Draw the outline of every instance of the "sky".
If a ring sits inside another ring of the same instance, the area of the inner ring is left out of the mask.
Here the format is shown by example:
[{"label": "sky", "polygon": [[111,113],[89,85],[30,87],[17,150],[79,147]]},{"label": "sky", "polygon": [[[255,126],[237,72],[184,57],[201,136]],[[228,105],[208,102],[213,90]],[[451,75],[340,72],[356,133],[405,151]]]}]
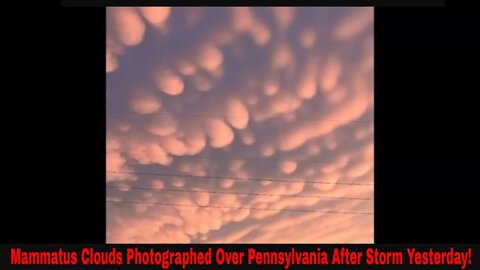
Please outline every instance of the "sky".
[{"label": "sky", "polygon": [[107,137],[106,159],[107,211],[107,243],[373,243],[373,40],[373,8],[301,7],[229,8],[107,7],[106,53]]}]

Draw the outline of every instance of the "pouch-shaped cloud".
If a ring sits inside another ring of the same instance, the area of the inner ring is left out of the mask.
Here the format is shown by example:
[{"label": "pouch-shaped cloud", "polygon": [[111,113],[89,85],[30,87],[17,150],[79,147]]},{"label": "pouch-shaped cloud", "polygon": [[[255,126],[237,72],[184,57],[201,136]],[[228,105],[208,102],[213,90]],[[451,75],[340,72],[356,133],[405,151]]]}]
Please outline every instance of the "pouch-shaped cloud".
[{"label": "pouch-shaped cloud", "polygon": [[144,34],[146,28],[138,12],[135,8],[129,7],[117,7],[113,8],[110,8],[112,18],[115,24],[115,30],[119,38],[122,43],[128,46],[133,46],[138,44],[142,41]]},{"label": "pouch-shaped cloud", "polygon": [[172,134],[176,132],[177,128],[177,123],[173,116],[171,115],[161,114],[159,114],[154,116],[153,120],[148,128],[148,131],[153,134],[160,136],[167,136]]},{"label": "pouch-shaped cloud", "polygon": [[134,141],[128,144],[128,152],[130,157],[134,160],[140,164],[147,165],[151,164],[168,165],[172,162],[172,158],[168,154],[160,145],[152,142],[140,142]]},{"label": "pouch-shaped cloud", "polygon": [[107,8],[107,146],[106,153],[107,175],[107,243],[267,242],[365,243],[373,240],[373,8],[247,8],[208,8],[126,7],[122,8]]},{"label": "pouch-shaped cloud", "polygon": [[236,98],[232,98],[227,101],[226,117],[228,121],[234,128],[239,129],[243,129],[248,125],[249,117],[248,111],[247,109],[241,100]]},{"label": "pouch-shaped cloud", "polygon": [[[106,149],[106,166],[107,172],[110,171],[117,172],[121,171],[126,172],[130,172],[131,170],[127,165],[127,160],[122,154],[120,150],[120,143],[118,140],[107,138]],[[136,176],[128,173],[124,174],[115,174],[111,173],[107,175],[107,182],[112,181],[132,180],[136,179]]]},{"label": "pouch-shaped cloud", "polygon": [[111,52],[107,50],[106,53],[106,72],[108,73],[114,71],[118,66],[118,64],[116,56]]},{"label": "pouch-shaped cloud", "polygon": [[359,35],[364,31],[369,30],[373,22],[373,9],[357,9],[350,12],[336,27],[334,31],[334,37],[341,41],[346,41],[354,38]]},{"label": "pouch-shaped cloud", "polygon": [[292,24],[295,14],[295,9],[291,7],[275,7],[273,8],[274,12],[274,15],[279,29],[283,30],[287,28]]},{"label": "pouch-shaped cloud", "polygon": [[159,27],[163,26],[170,14],[171,8],[169,7],[140,7],[140,10],[144,17],[153,25]]},{"label": "pouch-shaped cloud", "polygon": [[200,49],[198,56],[198,62],[199,66],[200,66],[208,71],[213,72],[215,72],[221,65],[223,61],[223,56],[220,50],[212,46],[205,46]]},{"label": "pouch-shaped cloud", "polygon": [[338,82],[341,71],[341,64],[339,60],[335,57],[330,57],[327,61],[327,63],[322,71],[322,72],[319,77],[319,83],[321,87],[323,90],[328,92],[332,90],[333,90],[337,83]]},{"label": "pouch-shaped cloud", "polygon": [[150,114],[155,112],[159,110],[162,106],[161,102],[159,98],[154,95],[156,94],[143,90],[137,90],[132,98],[130,102],[130,109],[139,114]]},{"label": "pouch-shaped cloud", "polygon": [[206,119],[206,132],[210,139],[210,145],[215,148],[222,148],[228,145],[232,142],[234,138],[234,134],[231,128],[222,120],[217,118],[211,119]]},{"label": "pouch-shaped cloud", "polygon": [[297,162],[295,161],[282,161],[280,164],[280,168],[282,172],[286,174],[290,174],[294,172],[297,167]]},{"label": "pouch-shaped cloud", "polygon": [[316,74],[316,68],[318,64],[316,63],[315,59],[311,59],[305,66],[304,70],[302,70],[303,75],[300,75],[299,81],[297,87],[297,92],[299,97],[303,99],[310,99],[314,97],[316,93],[317,89]]},{"label": "pouch-shaped cloud", "polygon": [[271,32],[263,22],[259,18],[254,15],[254,10],[248,7],[236,7],[231,9],[233,29],[237,34],[241,34],[248,33],[257,46],[264,46],[270,41],[271,37]]},{"label": "pouch-shaped cloud", "polygon": [[155,81],[158,88],[166,94],[176,96],[174,95],[179,95],[183,92],[184,88],[184,84],[181,78],[177,75],[170,71],[158,71],[155,76]]}]

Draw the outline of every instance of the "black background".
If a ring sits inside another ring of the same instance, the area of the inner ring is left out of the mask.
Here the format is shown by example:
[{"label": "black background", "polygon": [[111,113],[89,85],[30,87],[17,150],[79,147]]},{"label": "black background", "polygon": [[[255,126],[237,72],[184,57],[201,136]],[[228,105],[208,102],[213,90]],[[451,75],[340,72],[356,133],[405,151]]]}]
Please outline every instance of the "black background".
[{"label": "black background", "polygon": [[375,9],[375,226],[375,243],[478,243],[478,230],[480,224],[476,216],[479,204],[477,182],[480,178],[478,170],[479,152],[478,111],[479,101],[478,97],[479,43],[475,37],[479,33],[476,9],[450,6],[446,8],[417,8]]},{"label": "black background", "polygon": [[[479,101],[477,97],[479,54],[478,30],[473,24],[477,19],[475,10],[469,7],[452,7],[449,1],[448,8],[375,8],[375,243],[478,243],[478,190],[475,183],[480,180],[478,169],[479,153],[478,114]],[[28,120],[41,125],[26,143],[12,142],[17,153],[23,153],[11,158],[21,169],[14,178],[5,178],[3,196],[6,201],[2,206],[2,243],[105,243],[105,12],[103,8],[62,8],[59,23],[59,47],[60,63],[43,76],[51,77],[52,83],[41,95],[41,110],[34,112]]]}]

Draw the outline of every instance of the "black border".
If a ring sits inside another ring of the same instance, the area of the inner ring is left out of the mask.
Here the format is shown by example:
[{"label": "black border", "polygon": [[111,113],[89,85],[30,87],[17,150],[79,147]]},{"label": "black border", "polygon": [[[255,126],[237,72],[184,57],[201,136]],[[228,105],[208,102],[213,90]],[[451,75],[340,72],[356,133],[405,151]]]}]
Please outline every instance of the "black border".
[{"label": "black border", "polygon": [[[3,134],[10,135],[11,139],[4,141],[4,173],[0,197],[4,200],[2,204],[2,218],[1,243],[105,243],[105,130],[106,124],[105,117],[105,8],[80,9],[76,8],[61,8],[59,31],[60,40],[53,43],[55,36],[48,37],[46,27],[40,31],[38,26],[15,30],[19,35],[10,43],[17,47],[25,46],[18,53],[23,52],[25,55],[15,60],[22,67],[10,66],[6,67],[10,72],[6,78],[12,79],[14,74],[19,76],[13,80],[16,86],[7,93],[13,96],[3,100],[5,105],[11,105],[4,119],[10,119]],[[24,41],[18,40],[20,36],[26,37]]]},{"label": "black border", "polygon": [[[474,11],[466,7],[428,8],[423,9],[405,8],[392,9],[375,8],[375,243],[478,243],[478,230],[480,223],[473,213],[478,212],[478,190],[474,179],[480,179],[477,161],[479,141],[478,131],[474,131],[476,110],[479,100],[472,89],[479,89],[474,67],[479,61],[479,41],[474,39]],[[473,63],[473,70],[467,63]]]},{"label": "black border", "polygon": [[[61,77],[64,87],[68,115],[57,127],[59,136],[64,136],[68,138],[65,145],[58,145],[60,153],[58,155],[60,171],[65,173],[57,176],[63,184],[57,192],[61,194],[63,205],[58,206],[68,209],[67,213],[58,212],[58,217],[51,220],[52,223],[61,224],[62,232],[52,232],[51,236],[45,238],[55,243],[105,243],[106,214],[105,161],[106,133],[106,114],[105,39],[106,33],[105,8],[89,8],[87,9],[62,9],[62,47],[63,51]],[[31,238],[36,239],[38,235]]]}]

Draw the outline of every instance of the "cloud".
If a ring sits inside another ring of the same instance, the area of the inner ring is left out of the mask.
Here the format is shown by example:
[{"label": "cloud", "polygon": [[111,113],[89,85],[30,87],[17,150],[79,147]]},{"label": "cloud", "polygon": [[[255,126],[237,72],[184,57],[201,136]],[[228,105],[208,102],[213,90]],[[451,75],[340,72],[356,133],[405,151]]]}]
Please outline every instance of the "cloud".
[{"label": "cloud", "polygon": [[354,38],[359,35],[364,31],[368,29],[372,26],[373,20],[373,9],[357,9],[352,11],[334,28],[334,37],[340,41],[347,41]]},{"label": "cloud", "polygon": [[373,243],[373,195],[373,8],[212,8],[116,7],[107,9],[107,119],[106,178],[108,189],[107,202],[107,243],[157,243],[224,242]]},{"label": "cloud", "polygon": [[177,75],[170,71],[159,71],[155,76],[155,81],[157,86],[159,90],[169,95],[173,95],[174,96],[179,95],[183,92],[184,88],[184,84],[181,78]]},{"label": "cloud", "polygon": [[247,127],[249,119],[249,115],[248,111],[246,107],[240,99],[236,98],[232,98],[227,101],[226,117],[230,125],[237,129],[244,129]]},{"label": "cloud", "polygon": [[271,37],[271,32],[267,27],[259,18],[255,16],[253,9],[248,7],[236,7],[231,9],[232,17],[233,30],[238,34],[249,34],[253,41],[259,46],[264,46],[270,41]]},{"label": "cloud", "polygon": [[299,39],[299,41],[302,46],[306,48],[311,48],[316,43],[317,39],[317,37],[315,31],[311,28],[307,27],[307,28],[302,30]]},{"label": "cloud", "polygon": [[118,65],[117,58],[111,52],[107,50],[106,55],[106,71],[107,73],[112,72],[116,69],[117,69]]},{"label": "cloud", "polygon": [[152,93],[144,90],[137,90],[132,98],[130,102],[130,106],[131,110],[139,114],[151,114],[158,111],[161,107],[162,105],[161,100]]},{"label": "cloud", "polygon": [[218,48],[216,48],[213,46],[203,46],[199,51],[197,59],[198,63],[198,65],[208,71],[213,73],[221,67],[223,60],[223,56],[221,52]]},{"label": "cloud", "polygon": [[170,7],[141,7],[139,8],[144,17],[154,26],[158,27],[162,27],[166,22],[169,17],[171,9]]},{"label": "cloud", "polygon": [[317,89],[316,74],[317,62],[316,64],[315,58],[311,58],[306,64],[303,71],[302,71],[298,82],[297,89],[297,93],[300,98],[305,99],[310,99],[314,97],[316,93]]},{"label": "cloud", "polygon": [[107,146],[106,151],[106,168],[107,172],[109,171],[116,172],[120,171],[127,172],[126,174],[107,173],[107,182],[113,181],[132,180],[138,178],[133,174],[127,173],[133,171],[126,165],[127,161],[125,157],[121,154],[119,141],[109,138],[108,137],[106,145]]},{"label": "cloud", "polygon": [[334,89],[337,84],[339,77],[341,73],[341,64],[339,59],[335,57],[329,57],[323,71],[322,72],[319,77],[319,83],[322,90],[326,92],[329,92]]},{"label": "cloud", "polygon": [[117,7],[113,8],[110,8],[112,18],[116,26],[115,29],[118,36],[121,42],[125,45],[129,46],[133,46],[139,44],[143,39],[145,31],[145,26],[142,21],[140,16],[135,8],[127,7]]},{"label": "cloud", "polygon": [[274,14],[278,27],[280,30],[284,30],[289,27],[292,23],[295,16],[295,9],[291,7],[273,7]]},{"label": "cloud", "polygon": [[177,128],[177,122],[172,115],[164,114],[157,114],[159,115],[155,115],[148,128],[148,131],[153,134],[159,136],[167,136],[171,135],[176,132]]},{"label": "cloud", "polygon": [[234,138],[234,134],[231,128],[222,120],[218,118],[206,119],[206,132],[210,139],[210,145],[214,148],[222,148],[228,145],[232,142]]},{"label": "cloud", "polygon": [[295,161],[284,161],[280,162],[280,168],[282,172],[286,174],[290,174],[294,172],[297,167],[297,162]]}]

